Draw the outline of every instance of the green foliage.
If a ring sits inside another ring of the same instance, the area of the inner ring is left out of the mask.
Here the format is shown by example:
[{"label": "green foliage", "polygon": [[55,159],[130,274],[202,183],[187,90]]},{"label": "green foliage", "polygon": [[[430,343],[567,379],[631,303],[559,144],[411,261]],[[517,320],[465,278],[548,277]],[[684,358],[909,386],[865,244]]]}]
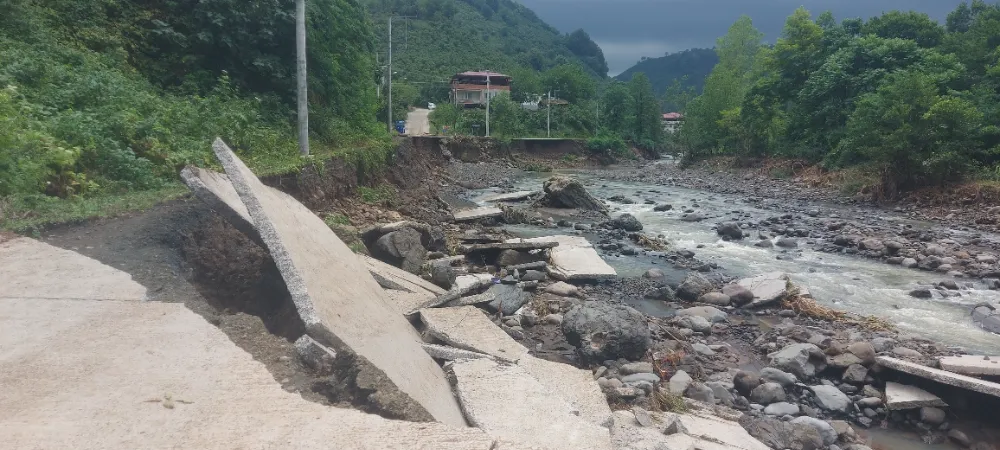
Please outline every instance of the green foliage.
[{"label": "green foliage", "polygon": [[663,130],[659,103],[654,94],[648,78],[642,73],[638,73],[628,84],[633,110],[631,122],[633,126],[630,134],[633,141],[643,148],[654,151],[662,140]]},{"label": "green foliage", "polygon": [[525,171],[532,172],[547,173],[553,171],[553,168],[551,166],[540,163],[534,163],[534,162],[526,165],[524,169]]},{"label": "green foliage", "polygon": [[627,158],[631,156],[628,145],[620,136],[606,132],[602,132],[587,141],[586,145],[588,150],[598,156],[615,160]]},{"label": "green foliage", "polygon": [[1000,162],[1000,127],[995,125],[1000,118],[1000,6],[977,1],[959,6],[948,18],[945,28],[921,13],[892,11],[864,22],[855,18],[838,23],[830,13],[824,13],[814,22],[802,7],[788,18],[783,33],[772,49],[758,49],[754,33],[736,25],[719,43],[720,61],[710,76],[703,94],[688,105],[687,121],[680,134],[693,157],[716,153],[761,156],[773,155],[822,161],[829,167],[868,167],[882,179],[877,194],[890,197],[904,189],[959,180]]},{"label": "green foliage", "polygon": [[443,133],[446,127],[452,129],[454,128],[462,113],[458,106],[451,103],[439,104],[429,115],[430,124],[437,129],[439,133]]},{"label": "green foliage", "polygon": [[702,92],[707,78],[713,68],[718,62],[718,56],[713,49],[696,48],[674,53],[669,53],[664,56],[655,58],[645,58],[632,67],[617,75],[615,79],[626,82],[632,79],[635,74],[643,73],[649,78],[655,94],[664,96],[662,108],[663,112],[683,111],[690,99]]},{"label": "green foliage", "polygon": [[377,205],[389,205],[396,201],[397,195],[395,190],[391,187],[387,185],[381,185],[373,188],[362,186],[358,187],[358,197],[365,203]]},{"label": "green foliage", "polygon": [[541,86],[544,91],[553,93],[553,96],[573,103],[577,103],[592,98],[596,95],[596,83],[593,78],[589,76],[581,66],[573,64],[565,64],[553,68],[544,72],[541,77]]},{"label": "green foliage", "polygon": [[336,225],[351,225],[350,219],[345,215],[337,213],[332,214],[328,214],[324,219],[324,221],[327,225],[332,227]]}]

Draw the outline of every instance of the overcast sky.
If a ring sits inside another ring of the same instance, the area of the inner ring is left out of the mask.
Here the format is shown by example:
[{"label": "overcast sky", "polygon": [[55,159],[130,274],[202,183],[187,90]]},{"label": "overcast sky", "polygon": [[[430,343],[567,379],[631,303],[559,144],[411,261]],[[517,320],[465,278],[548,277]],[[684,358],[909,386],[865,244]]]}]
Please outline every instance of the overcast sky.
[{"label": "overcast sky", "polygon": [[657,57],[667,53],[694,47],[713,47],[716,38],[724,34],[732,23],[742,14],[749,15],[771,43],[780,32],[786,18],[799,6],[805,6],[815,16],[824,11],[832,10],[838,20],[848,17],[868,17],[895,9],[925,12],[943,23],[947,14],[963,0],[518,0],[523,4],[532,9],[545,21],[564,32],[570,32],[579,28],[585,29],[604,51],[612,76],[633,65],[643,56]]}]

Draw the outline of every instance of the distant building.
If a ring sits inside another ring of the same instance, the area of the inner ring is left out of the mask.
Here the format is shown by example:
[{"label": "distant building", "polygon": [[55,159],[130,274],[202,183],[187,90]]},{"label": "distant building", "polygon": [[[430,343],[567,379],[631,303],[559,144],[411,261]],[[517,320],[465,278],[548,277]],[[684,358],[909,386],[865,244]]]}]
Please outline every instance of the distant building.
[{"label": "distant building", "polygon": [[674,112],[669,113],[662,114],[662,122],[664,131],[672,134],[677,132],[683,124],[684,118],[682,114]]},{"label": "distant building", "polygon": [[501,92],[510,92],[511,82],[511,77],[506,75],[494,72],[464,72],[453,76],[450,83],[451,91],[451,100],[455,105],[467,107],[485,105],[487,100],[487,94],[491,99]]}]

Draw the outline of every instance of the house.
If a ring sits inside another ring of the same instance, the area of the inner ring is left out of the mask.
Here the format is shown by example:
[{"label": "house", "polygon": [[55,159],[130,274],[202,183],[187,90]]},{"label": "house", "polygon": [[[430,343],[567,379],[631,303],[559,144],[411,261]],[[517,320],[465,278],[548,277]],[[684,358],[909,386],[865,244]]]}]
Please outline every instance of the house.
[{"label": "house", "polygon": [[480,72],[466,72],[457,74],[452,77],[450,82],[451,94],[451,101],[456,105],[467,107],[485,105],[487,100],[487,88],[489,97],[492,98],[501,92],[510,92],[512,77],[499,73],[482,71]]},{"label": "house", "polygon": [[680,128],[683,123],[684,118],[682,114],[675,112],[667,113],[662,115],[663,130],[668,133],[672,134],[677,132]]}]

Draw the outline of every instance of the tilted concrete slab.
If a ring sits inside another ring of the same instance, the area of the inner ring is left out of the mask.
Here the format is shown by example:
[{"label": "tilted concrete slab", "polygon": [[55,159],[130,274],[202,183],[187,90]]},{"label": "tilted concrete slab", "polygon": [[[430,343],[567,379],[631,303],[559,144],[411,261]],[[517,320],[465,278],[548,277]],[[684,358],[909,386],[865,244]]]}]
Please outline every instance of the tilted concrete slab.
[{"label": "tilted concrete slab", "polygon": [[892,382],[887,382],[885,392],[886,406],[891,410],[902,410],[919,408],[924,407],[944,407],[948,406],[942,399],[922,389],[913,386]]},{"label": "tilted concrete slab", "polygon": [[459,246],[458,251],[464,254],[482,251],[501,250],[530,250],[547,249],[557,247],[560,243],[553,241],[535,241],[528,239],[512,239],[504,242],[494,243],[468,244]]},{"label": "tilted concrete slab", "polygon": [[603,260],[586,238],[578,236],[558,235],[528,239],[523,241],[536,242],[558,242],[558,246],[550,250],[550,264],[547,270],[552,277],[562,281],[577,280],[596,280],[613,278],[617,277],[617,272]]},{"label": "tilted concrete slab", "polygon": [[180,174],[183,181],[197,198],[208,205],[211,209],[219,214],[238,230],[248,236],[262,247],[266,247],[253,223],[253,220],[227,175],[192,166],[186,166]]},{"label": "tilted concrete slab", "polygon": [[425,292],[434,296],[443,294],[448,291],[414,274],[366,255],[357,255],[372,274],[377,274],[398,284],[412,292]]},{"label": "tilted concrete slab", "polygon": [[265,187],[249,169],[221,140],[217,139],[212,147],[245,206],[285,281],[299,315],[309,335],[321,343],[341,352],[352,352],[382,372],[393,386],[384,386],[382,390],[398,389],[400,393],[414,401],[435,419],[450,425],[460,426],[465,424],[462,414],[440,367],[420,348],[419,335],[399,312],[357,257],[320,218],[302,204]]},{"label": "tilted concrete slab", "polygon": [[72,251],[63,249],[29,238],[19,237],[0,243],[0,298],[69,299],[140,301],[146,298],[147,289],[134,281],[129,274]]},{"label": "tilted concrete slab", "polygon": [[493,274],[469,274],[467,275],[462,275],[457,277],[451,290],[463,290],[479,284],[493,279]]},{"label": "tilted concrete slab", "polygon": [[488,202],[492,203],[499,202],[510,202],[523,200],[539,193],[538,191],[517,191],[515,192],[487,196],[480,199],[484,202]]},{"label": "tilted concrete slab", "polygon": [[978,376],[984,375],[995,376],[1000,375],[1000,356],[991,356],[965,355],[963,356],[943,357],[939,359],[940,364],[942,368],[947,371],[965,375]]},{"label": "tilted concrete slab", "polygon": [[352,410],[335,408],[308,401],[296,393],[286,392],[262,364],[232,342],[224,333],[181,304],[78,300],[0,299],[0,387],[0,441],[5,449],[202,449],[235,448],[250,450],[281,449],[491,449],[496,440],[477,429],[440,424],[394,421]]},{"label": "tilted concrete slab", "polygon": [[682,414],[677,416],[685,429],[685,433],[690,436],[702,440],[724,444],[723,448],[728,448],[746,450],[769,450],[769,447],[751,436],[744,428],[737,423],[712,416],[693,414]]},{"label": "tilted concrete slab", "polygon": [[493,217],[501,216],[504,212],[500,209],[495,207],[480,207],[478,208],[467,209],[455,211],[453,214],[455,221],[470,221]]},{"label": "tilted concrete slab", "polygon": [[528,349],[514,340],[491,321],[482,310],[472,306],[423,309],[419,311],[421,320],[425,325],[429,334],[436,339],[458,348],[487,354],[503,360],[516,361],[528,353]]},{"label": "tilted concrete slab", "polygon": [[877,363],[887,368],[924,378],[944,384],[969,390],[996,397],[1000,397],[1000,384],[986,381],[964,375],[953,373],[890,357],[880,356],[875,359]]},{"label": "tilted concrete slab", "polygon": [[388,289],[384,293],[399,314],[407,314],[416,309],[418,309],[429,301],[434,299],[434,296],[424,293],[417,293]]},{"label": "tilted concrete slab", "polygon": [[606,427],[612,413],[605,396],[589,370],[583,370],[567,364],[549,361],[529,355],[525,355],[518,361],[518,365],[553,393],[558,395],[565,400],[578,412],[580,416],[592,423]]},{"label": "tilted concrete slab", "polygon": [[611,449],[609,430],[576,415],[573,405],[553,394],[551,389],[542,384],[519,366],[511,364],[504,365],[488,359],[452,362],[450,368],[456,379],[456,390],[465,412],[471,423],[498,438],[518,444],[531,445],[551,449]]}]

